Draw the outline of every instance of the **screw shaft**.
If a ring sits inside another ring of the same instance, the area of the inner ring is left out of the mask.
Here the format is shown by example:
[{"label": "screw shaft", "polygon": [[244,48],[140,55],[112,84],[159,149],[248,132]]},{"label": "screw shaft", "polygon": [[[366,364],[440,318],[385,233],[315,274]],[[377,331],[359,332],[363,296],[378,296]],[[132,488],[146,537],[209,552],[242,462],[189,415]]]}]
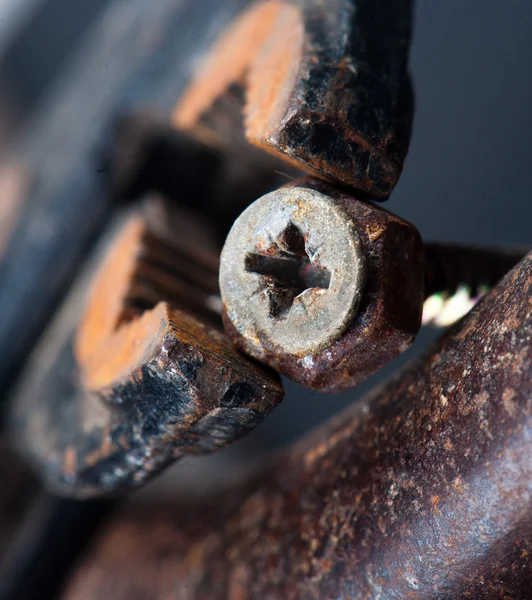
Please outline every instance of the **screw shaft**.
[{"label": "screw shaft", "polygon": [[487,247],[474,247],[433,243],[427,243],[425,247],[425,300],[423,314],[423,324],[441,327],[448,326],[461,318],[487,293],[493,288],[504,275],[523,259],[527,252],[526,248],[512,247],[507,248]]}]

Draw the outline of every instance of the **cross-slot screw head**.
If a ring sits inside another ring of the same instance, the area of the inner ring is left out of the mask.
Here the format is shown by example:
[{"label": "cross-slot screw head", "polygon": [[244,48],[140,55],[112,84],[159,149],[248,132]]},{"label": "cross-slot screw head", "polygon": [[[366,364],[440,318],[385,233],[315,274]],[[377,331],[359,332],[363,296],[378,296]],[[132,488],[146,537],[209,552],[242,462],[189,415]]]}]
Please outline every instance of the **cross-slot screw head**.
[{"label": "cross-slot screw head", "polygon": [[278,346],[282,351],[303,356],[319,351],[340,336],[356,314],[361,301],[365,277],[365,259],[357,229],[342,209],[328,196],[315,190],[302,187],[291,187],[278,190],[262,197],[246,210],[236,222],[228,237],[223,251],[220,274],[221,293],[228,316],[241,334],[248,338],[262,337],[266,343]]},{"label": "cross-slot screw head", "polygon": [[224,310],[223,316],[226,332],[238,348],[300,383],[312,388],[331,392],[355,385],[376,371],[407,348],[415,338],[420,326],[423,301],[423,246],[418,232],[411,224],[382,209],[343,193],[324,182],[313,178],[303,178],[259,199],[237,219],[222,251],[220,270],[220,287]]}]

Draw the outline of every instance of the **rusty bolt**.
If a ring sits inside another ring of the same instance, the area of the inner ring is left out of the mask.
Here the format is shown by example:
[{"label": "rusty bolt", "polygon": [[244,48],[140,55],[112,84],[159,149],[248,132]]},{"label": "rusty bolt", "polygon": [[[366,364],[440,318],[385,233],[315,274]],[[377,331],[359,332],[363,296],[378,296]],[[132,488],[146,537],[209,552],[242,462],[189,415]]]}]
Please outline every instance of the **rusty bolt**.
[{"label": "rusty bolt", "polygon": [[65,495],[79,497],[95,496],[141,485],[172,462],[185,455],[209,453],[229,444],[254,428],[282,400],[283,390],[277,376],[238,353],[222,331],[217,284],[218,258],[208,227],[195,216],[160,202],[153,196],[148,203],[149,212],[131,215],[116,236],[96,275],[87,307],[78,331],[74,351],[79,371],[79,382],[76,391],[62,394],[47,384],[47,375],[26,390],[14,407],[12,422],[19,446],[37,468],[49,487]]},{"label": "rusty bolt", "polygon": [[415,227],[390,213],[349,196],[319,180],[306,178],[264,196],[246,210],[233,226],[222,252],[220,282],[226,330],[237,347],[304,385],[325,391],[335,391],[358,383],[405,350],[414,339],[420,327],[423,301],[423,249],[420,237]]},{"label": "rusty bolt", "polygon": [[[238,219],[230,233],[225,246],[220,274],[221,289],[229,318],[253,336],[262,335],[271,340],[285,353],[311,355],[326,347],[340,336],[358,311],[364,286],[366,262],[359,235],[354,224],[330,196],[305,187],[288,187],[263,196]],[[233,265],[244,265],[244,268],[233,269]]]},{"label": "rusty bolt", "polygon": [[421,313],[424,323],[445,326],[458,320],[526,254],[524,248],[482,248],[427,244],[424,250],[414,227],[387,212],[350,197],[317,180],[307,178],[263,196],[244,212],[233,226],[222,253],[220,280],[226,330],[239,348],[306,386],[331,392],[356,384],[381,367],[408,347],[419,330]]},{"label": "rusty bolt", "polygon": [[411,29],[412,0],[384,0],[377,3],[366,0],[264,0],[252,5],[225,31],[209,53],[175,108],[173,119],[175,124],[220,147],[239,145],[246,141],[310,173],[335,181],[380,198],[387,198],[398,180],[410,142],[413,108],[413,96],[407,68]]}]

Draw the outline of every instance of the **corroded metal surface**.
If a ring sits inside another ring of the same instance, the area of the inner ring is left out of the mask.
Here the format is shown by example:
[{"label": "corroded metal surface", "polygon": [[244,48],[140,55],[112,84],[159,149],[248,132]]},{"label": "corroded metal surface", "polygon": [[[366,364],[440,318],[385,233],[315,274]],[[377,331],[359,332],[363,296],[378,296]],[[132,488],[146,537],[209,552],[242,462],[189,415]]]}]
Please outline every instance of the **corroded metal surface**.
[{"label": "corroded metal surface", "polygon": [[181,0],[159,0],[155,3],[142,0],[113,0],[106,8],[60,77],[20,136],[9,157],[9,161],[21,167],[30,177],[30,185],[24,193],[24,210],[13,229],[9,244],[0,257],[0,356],[0,395],[9,386],[66,290],[113,208],[108,188],[109,170],[102,157],[109,143],[115,118],[124,111],[145,108],[165,116],[173,106],[187,80],[191,62],[210,40],[214,29],[205,27],[206,6],[213,20],[230,11],[230,3],[215,6],[208,0],[195,0],[193,11],[187,10],[187,3]]},{"label": "corroded metal surface", "polygon": [[261,197],[237,219],[226,241],[221,258],[220,285],[225,308],[231,320],[248,339],[265,338],[277,344],[283,352],[303,356],[316,353],[338,339],[351,322],[361,302],[365,280],[366,260],[361,241],[354,224],[331,197],[307,188],[303,184],[286,187]]},{"label": "corroded metal surface", "polygon": [[115,600],[130,598],[259,599],[263,600],[391,598],[430,600],[470,598],[527,600],[530,596],[532,571],[532,258],[530,254],[467,318],[451,330],[427,354],[377,392],[311,436],[246,487],[216,498],[208,506],[129,509],[111,525],[72,581],[64,598],[79,600],[104,596],[112,589]]},{"label": "corroded metal surface", "polygon": [[130,216],[116,237],[98,271],[76,341],[76,362],[79,367],[79,384],[70,390],[60,389],[61,369],[72,360],[70,338],[66,341],[50,370],[42,372],[18,395],[13,408],[13,438],[49,487],[65,495],[81,497],[94,496],[141,484],[170,463],[186,454],[203,454],[219,449],[253,429],[282,400],[283,390],[277,376],[239,354],[222,333],[220,315],[216,312],[218,259],[209,231],[197,217],[171,209],[151,198],[147,204],[148,214]]},{"label": "corroded metal surface", "polygon": [[397,182],[410,141],[413,105],[412,92],[407,72],[407,65],[411,31],[411,0],[286,0],[256,2],[225,32],[211,51],[175,110],[174,119],[176,124],[216,143],[239,142],[244,135],[253,144],[304,169],[381,198],[386,198]]},{"label": "corroded metal surface", "polygon": [[[414,226],[384,210],[347,195],[316,179],[305,177],[259,200],[237,220],[222,252],[221,285],[226,331],[238,348],[302,384],[323,391],[337,391],[362,381],[404,351],[414,340],[420,326],[423,301],[423,249],[420,237]],[[317,283],[307,277],[294,283],[286,268],[280,272],[277,264],[255,266],[248,261],[258,257],[306,261],[304,269],[311,267],[330,274],[329,282]]]}]

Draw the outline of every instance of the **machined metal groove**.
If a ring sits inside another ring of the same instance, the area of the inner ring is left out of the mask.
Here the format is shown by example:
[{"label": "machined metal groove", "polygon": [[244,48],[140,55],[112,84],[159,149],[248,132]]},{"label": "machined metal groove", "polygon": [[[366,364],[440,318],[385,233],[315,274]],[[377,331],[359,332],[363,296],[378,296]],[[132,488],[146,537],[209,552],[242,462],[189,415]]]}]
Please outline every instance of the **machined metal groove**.
[{"label": "machined metal groove", "polygon": [[149,250],[143,258],[151,264],[160,268],[170,275],[202,290],[206,293],[217,293],[219,288],[218,281],[219,257],[213,251],[206,251],[201,254],[193,255],[185,248],[181,248],[174,243],[170,245],[159,239],[152,234],[147,233],[146,245]]},{"label": "machined metal groove", "polygon": [[[153,237],[148,235],[142,240],[142,248],[133,273],[130,288],[124,300],[125,304],[129,307],[139,306],[138,315],[142,314],[144,310],[153,308],[160,302],[165,301],[174,307],[183,309],[193,315],[208,319],[210,323],[220,325],[220,315],[213,312],[209,301],[214,296],[218,296],[219,292],[216,282],[217,272],[207,272],[200,269],[193,275],[196,265],[188,257],[183,262],[183,256],[172,248],[159,242],[159,251],[163,247],[165,254],[165,261],[153,260],[153,255],[151,247]],[[208,280],[203,284],[199,282],[205,274],[210,280],[211,286]],[[174,266],[170,269],[166,267],[170,262]],[[161,253],[157,253],[155,257],[160,258]]]}]

